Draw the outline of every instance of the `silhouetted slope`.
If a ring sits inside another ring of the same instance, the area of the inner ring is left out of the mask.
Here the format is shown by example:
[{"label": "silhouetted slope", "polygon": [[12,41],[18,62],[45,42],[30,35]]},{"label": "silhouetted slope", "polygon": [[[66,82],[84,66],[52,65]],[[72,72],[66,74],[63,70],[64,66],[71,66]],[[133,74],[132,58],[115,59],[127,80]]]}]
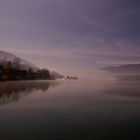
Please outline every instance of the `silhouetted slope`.
[{"label": "silhouetted slope", "polygon": [[41,69],[38,67],[27,61],[12,54],[2,51],[0,51],[0,79],[1,81],[14,80],[35,80],[42,79],[47,80],[45,79],[54,80],[59,78],[63,78],[63,76],[55,72],[52,72],[47,69]]},{"label": "silhouetted slope", "polygon": [[23,59],[18,57],[17,56],[7,52],[3,51],[0,50],[0,64],[4,61],[8,61],[12,62],[17,58],[19,59],[20,63],[20,68],[23,69],[28,70],[30,68],[35,71],[37,71],[39,68],[31,63]]}]

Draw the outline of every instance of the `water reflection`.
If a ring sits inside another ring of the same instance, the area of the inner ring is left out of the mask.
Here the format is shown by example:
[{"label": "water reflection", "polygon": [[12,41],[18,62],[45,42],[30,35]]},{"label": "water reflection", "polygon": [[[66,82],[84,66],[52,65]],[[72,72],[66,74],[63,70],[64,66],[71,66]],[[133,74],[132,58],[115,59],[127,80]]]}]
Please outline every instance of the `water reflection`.
[{"label": "water reflection", "polygon": [[60,84],[60,82],[56,82],[42,81],[21,81],[19,82],[1,82],[0,85],[0,105],[7,104],[9,103],[18,101],[21,97],[22,98],[27,95],[31,93],[33,92],[31,91],[39,91],[44,92],[49,91],[47,90],[51,87],[54,87]]},{"label": "water reflection", "polygon": [[[139,113],[140,106],[139,97],[138,93],[140,93],[139,84],[138,82],[133,82],[111,81],[101,81],[97,82],[97,80],[91,82],[87,81],[81,81],[65,81],[59,87],[60,82],[45,82],[41,81],[19,82],[8,82],[0,84],[0,92],[2,96],[0,99],[1,100],[5,95],[8,101],[4,101],[1,103],[10,103],[9,99],[13,101],[19,101],[12,104],[5,105],[0,107],[0,130],[1,139],[4,140],[15,139],[19,138],[24,140],[27,139],[36,139],[40,140],[42,138],[49,140],[94,140],[106,140],[104,139],[113,140],[125,140],[134,139],[139,136],[140,124],[140,111]],[[57,87],[52,89],[51,87],[55,87],[56,85]]]},{"label": "water reflection", "polygon": [[140,85],[140,82],[138,81],[128,82],[130,81],[121,82],[123,81],[117,81],[115,84],[107,89],[104,90],[105,93],[112,95],[117,95],[123,97],[121,96],[132,98],[130,99],[135,98],[140,98],[140,87],[139,89]]}]

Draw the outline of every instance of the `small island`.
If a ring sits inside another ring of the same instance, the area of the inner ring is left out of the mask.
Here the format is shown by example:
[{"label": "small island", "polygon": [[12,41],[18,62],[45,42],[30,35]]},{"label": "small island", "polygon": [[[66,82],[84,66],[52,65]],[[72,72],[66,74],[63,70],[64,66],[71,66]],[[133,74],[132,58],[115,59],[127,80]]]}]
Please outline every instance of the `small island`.
[{"label": "small island", "polygon": [[78,80],[78,77],[71,76],[67,76],[66,79],[71,80]]}]

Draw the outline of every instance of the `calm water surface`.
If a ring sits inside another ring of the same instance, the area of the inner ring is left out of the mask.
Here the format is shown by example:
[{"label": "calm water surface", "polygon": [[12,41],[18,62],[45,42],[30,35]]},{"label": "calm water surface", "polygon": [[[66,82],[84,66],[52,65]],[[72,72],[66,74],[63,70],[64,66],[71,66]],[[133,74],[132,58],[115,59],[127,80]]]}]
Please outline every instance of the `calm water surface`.
[{"label": "calm water surface", "polygon": [[85,81],[75,80],[71,80],[67,81],[31,81],[9,82],[0,82],[0,140],[9,140],[13,139],[24,140],[30,139],[47,140],[129,140],[127,139],[135,140],[140,139],[140,82],[132,82],[105,80],[91,80]]}]

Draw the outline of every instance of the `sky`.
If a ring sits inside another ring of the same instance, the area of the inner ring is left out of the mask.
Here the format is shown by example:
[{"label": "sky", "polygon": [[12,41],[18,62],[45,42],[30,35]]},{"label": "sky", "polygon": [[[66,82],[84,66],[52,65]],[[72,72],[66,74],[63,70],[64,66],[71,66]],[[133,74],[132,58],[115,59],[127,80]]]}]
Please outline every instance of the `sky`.
[{"label": "sky", "polygon": [[140,63],[140,0],[0,0],[0,49],[12,53],[29,61],[40,67],[44,68],[45,67],[66,75],[83,76],[83,75],[90,76],[95,74],[94,70],[105,66],[135,63]]}]

